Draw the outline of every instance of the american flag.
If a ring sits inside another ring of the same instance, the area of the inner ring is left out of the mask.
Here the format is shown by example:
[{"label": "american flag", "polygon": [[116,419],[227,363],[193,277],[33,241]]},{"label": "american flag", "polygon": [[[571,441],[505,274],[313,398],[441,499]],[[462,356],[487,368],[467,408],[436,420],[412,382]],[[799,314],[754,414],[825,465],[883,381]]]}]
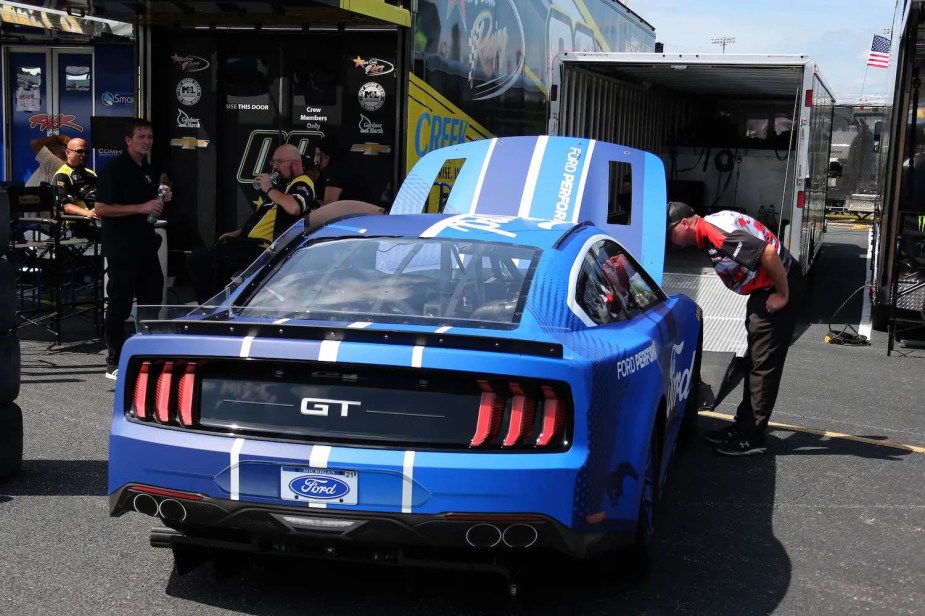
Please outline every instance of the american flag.
[{"label": "american flag", "polygon": [[891,49],[891,44],[890,39],[879,35],[874,35],[870,51],[867,62],[867,66],[872,66],[878,68],[888,68],[890,63]]}]

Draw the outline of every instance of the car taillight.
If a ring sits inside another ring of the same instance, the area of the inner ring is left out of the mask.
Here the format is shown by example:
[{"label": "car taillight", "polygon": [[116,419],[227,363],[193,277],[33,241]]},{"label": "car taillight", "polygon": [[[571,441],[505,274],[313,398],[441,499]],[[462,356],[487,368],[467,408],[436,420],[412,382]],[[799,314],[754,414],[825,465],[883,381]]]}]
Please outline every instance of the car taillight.
[{"label": "car taillight", "polygon": [[494,392],[490,384],[485,381],[479,381],[479,385],[482,391],[475,434],[470,443],[470,447],[478,447],[492,441],[497,434],[505,407],[505,399]]},{"label": "car taillight", "polygon": [[513,395],[507,434],[503,442],[503,447],[511,447],[519,443],[532,428],[534,419],[534,412],[537,404],[533,398],[528,398],[519,384],[511,383],[510,388]]},{"label": "car taillight", "polygon": [[805,207],[805,203],[806,195],[805,191],[798,191],[797,198],[797,207],[801,209]]},{"label": "car taillight", "polygon": [[501,385],[479,380],[478,385],[482,391],[474,436],[470,443],[470,448],[477,449],[499,448],[519,450],[560,448],[566,444],[566,431],[568,413],[566,401],[560,399],[554,387],[547,385],[532,385],[516,382]]},{"label": "car taillight", "polygon": [[144,361],[141,366],[136,380],[133,400],[134,404],[134,413],[137,419],[148,420],[150,417],[147,401],[149,374],[151,363],[150,361]]},{"label": "car taillight", "polygon": [[135,380],[132,410],[136,419],[144,421],[155,420],[159,423],[193,427],[197,421],[195,404],[197,380],[197,368],[205,362],[186,360],[145,360],[140,364]]},{"label": "car taillight", "polygon": [[565,424],[565,411],[563,403],[557,397],[553,389],[547,386],[543,386],[542,390],[544,398],[543,403],[542,428],[539,436],[536,441],[536,447],[545,447],[553,443],[557,436],[561,437]]}]

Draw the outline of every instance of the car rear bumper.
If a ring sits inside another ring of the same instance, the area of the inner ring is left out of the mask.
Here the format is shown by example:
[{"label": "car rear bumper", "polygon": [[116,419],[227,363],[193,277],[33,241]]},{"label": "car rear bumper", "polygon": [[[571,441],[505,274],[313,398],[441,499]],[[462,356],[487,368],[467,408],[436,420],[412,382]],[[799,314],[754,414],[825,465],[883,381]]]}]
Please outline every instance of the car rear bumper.
[{"label": "car rear bumper", "polygon": [[543,554],[556,553],[580,559],[627,544],[632,538],[632,533],[579,533],[546,516],[526,513],[513,515],[488,515],[459,513],[415,514],[341,511],[249,503],[192,495],[196,500],[175,494],[154,494],[140,490],[134,485],[126,486],[110,495],[110,508],[113,516],[135,511],[158,518],[169,528],[155,528],[151,534],[151,544],[157,547],[197,546],[206,548],[254,553],[277,553],[310,557],[329,557],[397,563],[404,559],[441,560],[455,561],[470,559],[489,561]]}]

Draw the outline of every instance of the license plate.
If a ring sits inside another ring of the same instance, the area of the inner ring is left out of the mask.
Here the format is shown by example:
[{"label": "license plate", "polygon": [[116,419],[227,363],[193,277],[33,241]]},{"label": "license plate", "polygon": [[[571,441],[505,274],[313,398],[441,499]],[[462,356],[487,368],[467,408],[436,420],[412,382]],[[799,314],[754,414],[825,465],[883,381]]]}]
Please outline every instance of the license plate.
[{"label": "license plate", "polygon": [[352,505],[357,505],[358,484],[357,472],[352,470],[330,469],[320,469],[304,467],[285,466],[281,468],[280,491],[281,499],[310,503],[316,503]]}]

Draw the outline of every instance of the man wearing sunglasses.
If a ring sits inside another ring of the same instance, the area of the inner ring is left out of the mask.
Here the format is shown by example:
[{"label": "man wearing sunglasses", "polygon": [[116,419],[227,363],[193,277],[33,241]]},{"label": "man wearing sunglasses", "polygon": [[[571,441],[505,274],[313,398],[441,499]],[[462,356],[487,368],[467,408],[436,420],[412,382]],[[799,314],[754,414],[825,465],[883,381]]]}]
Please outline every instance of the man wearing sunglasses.
[{"label": "man wearing sunglasses", "polygon": [[270,162],[273,174],[265,173],[258,175],[253,184],[259,193],[256,211],[248,218],[240,229],[223,234],[215,245],[198,249],[189,256],[187,264],[197,301],[202,304],[221,290],[236,273],[244,269],[275,239],[301,217],[316,207],[314,184],[305,165],[311,165],[311,159],[304,159],[298,149],[290,144],[283,144],[276,149]]},{"label": "man wearing sunglasses", "polygon": [[97,176],[95,172],[86,166],[89,155],[89,151],[85,139],[75,138],[68,141],[65,153],[67,162],[58,169],[53,179],[53,183],[57,188],[59,213],[74,216],[81,216],[91,220],[97,219],[97,215],[93,208]]}]

